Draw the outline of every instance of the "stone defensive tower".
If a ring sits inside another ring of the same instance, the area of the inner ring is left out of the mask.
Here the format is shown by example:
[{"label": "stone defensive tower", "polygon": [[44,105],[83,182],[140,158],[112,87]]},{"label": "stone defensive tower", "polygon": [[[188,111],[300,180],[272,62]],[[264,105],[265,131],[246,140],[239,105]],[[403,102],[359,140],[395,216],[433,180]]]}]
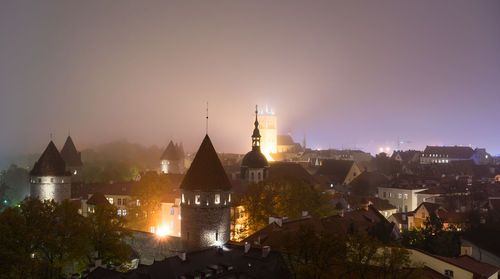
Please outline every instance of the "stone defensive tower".
[{"label": "stone defensive tower", "polygon": [[225,244],[230,238],[230,208],[231,196],[230,191],[232,187],[208,135],[206,135],[189,169],[180,186],[181,192],[181,237],[186,245],[186,250],[190,251],[202,249],[212,246]]},{"label": "stone defensive tower", "polygon": [[177,174],[184,173],[185,169],[184,164],[184,151],[182,143],[178,144],[174,144],[171,140],[162,155],[160,159],[161,163],[161,173],[170,174]]},{"label": "stone defensive tower", "polygon": [[66,170],[71,173],[71,180],[73,184],[78,183],[83,183],[82,172],[82,168],[83,164],[81,158],[81,153],[77,151],[77,150],[71,137],[68,136],[64,145],[60,153],[66,165]]},{"label": "stone defensive tower", "polygon": [[53,199],[57,202],[61,202],[62,200],[71,198],[71,174],[66,170],[66,166],[64,161],[56,147],[51,140],[47,147],[39,159],[35,164],[30,173],[30,197],[37,197],[41,200],[49,200]]}]

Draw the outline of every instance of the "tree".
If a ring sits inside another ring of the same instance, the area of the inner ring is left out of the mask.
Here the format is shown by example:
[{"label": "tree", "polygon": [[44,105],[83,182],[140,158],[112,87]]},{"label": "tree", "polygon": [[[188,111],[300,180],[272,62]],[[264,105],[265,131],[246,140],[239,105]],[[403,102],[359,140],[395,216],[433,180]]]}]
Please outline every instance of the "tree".
[{"label": "tree", "polygon": [[29,195],[29,173],[27,169],[21,168],[14,164],[11,164],[7,170],[2,172],[0,180],[1,187],[0,192],[0,197],[1,201],[4,205],[8,205],[12,206],[23,200],[25,197]]},{"label": "tree", "polygon": [[[130,249],[124,241],[125,237],[131,237],[131,232],[125,228],[125,218],[116,214],[118,208],[110,204],[106,203],[96,205],[95,212],[87,216],[89,228],[88,235],[91,251],[95,251],[102,261],[108,263],[123,263],[128,261],[130,257]],[[90,255],[88,255],[89,263],[93,260]]]},{"label": "tree", "polygon": [[451,226],[448,230],[443,230],[443,220],[437,216],[433,211],[424,223],[424,228],[414,228],[408,231],[402,232],[403,244],[407,247],[416,248],[434,254],[451,257],[458,256],[460,252],[460,245],[459,232]]},{"label": "tree", "polygon": [[372,161],[378,171],[386,175],[394,175],[401,172],[402,168],[401,163],[388,157],[387,154],[382,152],[382,153],[376,155],[376,156]]},{"label": "tree", "polygon": [[170,182],[167,175],[159,175],[155,172],[148,172],[141,177],[141,180],[132,187],[132,192],[133,200],[138,200],[140,203],[133,204],[130,210],[130,214],[127,215],[132,227],[139,230],[144,230],[148,231],[150,226],[159,225],[161,209],[161,202],[170,187]]},{"label": "tree", "polygon": [[242,198],[242,202],[249,215],[249,225],[251,233],[267,225],[269,216],[286,216],[292,218],[301,217],[304,210],[313,216],[318,217],[331,215],[335,212],[333,206],[329,201],[327,196],[318,191],[301,179],[293,177],[279,177],[271,179],[255,184],[250,184],[247,192]]}]

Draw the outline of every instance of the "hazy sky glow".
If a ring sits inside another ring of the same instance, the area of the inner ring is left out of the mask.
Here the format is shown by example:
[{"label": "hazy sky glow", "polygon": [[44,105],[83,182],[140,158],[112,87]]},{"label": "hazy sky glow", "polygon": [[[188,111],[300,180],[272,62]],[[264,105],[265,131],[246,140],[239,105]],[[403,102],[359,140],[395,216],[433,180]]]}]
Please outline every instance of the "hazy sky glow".
[{"label": "hazy sky glow", "polygon": [[398,137],[412,141],[407,147],[423,148],[427,144],[458,144],[485,147],[492,153],[500,153],[500,136],[498,130],[500,99],[500,1],[421,0],[417,1],[384,0],[368,1],[231,1],[26,1],[8,0],[0,2],[0,155],[17,151],[41,152],[46,145],[51,131],[56,134],[56,143],[61,146],[70,128],[77,145],[83,146],[124,138],[144,144],[165,145],[169,139],[184,142],[187,150],[196,150],[205,132],[205,102],[210,102],[210,134],[218,151],[243,153],[249,149],[254,104],[270,104],[277,113],[280,133],[291,131],[298,142],[305,133],[310,147],[360,147],[373,152],[379,145],[393,145]]}]

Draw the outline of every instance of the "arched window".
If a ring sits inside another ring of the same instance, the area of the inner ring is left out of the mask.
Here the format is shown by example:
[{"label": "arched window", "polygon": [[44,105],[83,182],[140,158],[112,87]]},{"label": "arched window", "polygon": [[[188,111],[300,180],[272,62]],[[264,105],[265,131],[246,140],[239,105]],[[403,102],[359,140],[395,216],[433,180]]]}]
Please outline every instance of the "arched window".
[{"label": "arched window", "polygon": [[261,178],[261,172],[258,172],[258,179],[260,182]]},{"label": "arched window", "polygon": [[253,181],[254,179],[254,172],[251,172],[251,176],[250,174],[251,179],[249,180]]}]

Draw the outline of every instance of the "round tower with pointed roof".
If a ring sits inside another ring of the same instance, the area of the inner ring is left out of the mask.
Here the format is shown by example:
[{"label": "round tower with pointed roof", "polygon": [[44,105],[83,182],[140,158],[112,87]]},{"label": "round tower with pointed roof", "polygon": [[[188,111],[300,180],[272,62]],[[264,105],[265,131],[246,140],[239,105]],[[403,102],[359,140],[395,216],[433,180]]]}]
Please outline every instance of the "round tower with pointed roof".
[{"label": "round tower with pointed roof", "polygon": [[71,174],[66,169],[66,165],[57,148],[51,140],[47,147],[33,167],[30,173],[30,197],[37,197],[41,200],[53,200],[60,203],[62,200],[71,198]]},{"label": "round tower with pointed roof", "polygon": [[181,192],[181,237],[186,245],[186,249],[190,251],[202,249],[212,246],[225,244],[230,238],[230,206],[231,198],[230,191],[232,187],[208,135],[206,135],[197,153],[180,186]]},{"label": "round tower with pointed roof", "polygon": [[173,174],[171,173],[177,174],[184,173],[185,169],[184,162],[184,150],[182,144],[175,144],[171,141],[170,141],[162,155],[160,159],[161,163],[161,173],[168,174],[168,173]]},{"label": "round tower with pointed roof", "polygon": [[257,183],[267,178],[268,174],[269,164],[265,156],[261,151],[261,145],[260,143],[261,137],[259,129],[258,114],[257,106],[256,105],[254,128],[252,136],[252,150],[245,155],[242,161],[240,175],[241,175],[241,179],[247,183]]},{"label": "round tower with pointed roof", "polygon": [[81,153],[77,151],[77,150],[71,136],[68,136],[64,145],[60,153],[66,165],[66,170],[71,173],[71,180],[73,184],[78,183],[83,183],[82,172],[82,168],[83,164],[81,158]]}]

